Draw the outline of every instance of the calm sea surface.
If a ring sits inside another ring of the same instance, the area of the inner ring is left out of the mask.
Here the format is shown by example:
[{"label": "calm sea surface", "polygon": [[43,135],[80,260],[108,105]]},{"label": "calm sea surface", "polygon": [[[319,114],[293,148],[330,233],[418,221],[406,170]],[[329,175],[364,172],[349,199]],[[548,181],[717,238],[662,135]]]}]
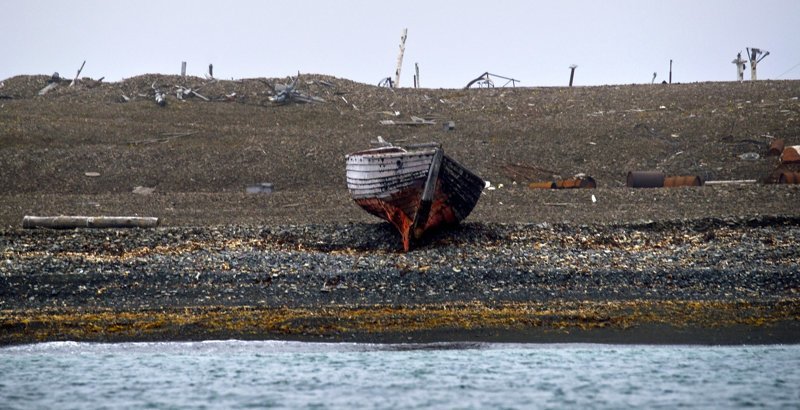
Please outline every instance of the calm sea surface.
[{"label": "calm sea surface", "polygon": [[0,409],[147,408],[158,409],[193,408],[389,408],[465,408],[488,409],[511,408],[753,408],[800,408],[800,345],[724,347],[666,346],[471,344],[462,343],[415,345],[334,344],[266,341],[189,342],[103,344],[60,342],[0,348]]}]

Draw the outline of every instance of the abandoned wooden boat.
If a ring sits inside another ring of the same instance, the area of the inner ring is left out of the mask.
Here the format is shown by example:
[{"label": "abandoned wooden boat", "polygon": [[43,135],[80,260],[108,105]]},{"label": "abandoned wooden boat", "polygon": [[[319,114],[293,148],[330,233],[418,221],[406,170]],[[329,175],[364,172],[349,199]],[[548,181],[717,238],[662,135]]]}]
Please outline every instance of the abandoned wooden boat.
[{"label": "abandoned wooden boat", "polygon": [[393,224],[401,233],[404,250],[408,251],[412,240],[418,239],[428,230],[439,226],[456,224],[468,216],[478,201],[485,184],[482,179],[446,155],[439,144],[433,143],[412,145],[401,147],[386,143],[381,147],[355,152],[347,156],[346,172],[348,189],[355,202],[368,212]]}]

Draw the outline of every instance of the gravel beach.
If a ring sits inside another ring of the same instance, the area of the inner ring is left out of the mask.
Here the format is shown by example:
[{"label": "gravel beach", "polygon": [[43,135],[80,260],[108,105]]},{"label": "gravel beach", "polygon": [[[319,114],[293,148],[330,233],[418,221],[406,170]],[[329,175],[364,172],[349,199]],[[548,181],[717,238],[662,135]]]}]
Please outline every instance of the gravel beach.
[{"label": "gravel beach", "polygon": [[[768,184],[776,171],[795,169],[765,154],[769,142],[779,137],[800,145],[800,82],[712,83],[658,86],[585,87],[576,89],[388,90],[324,76],[305,76],[308,91],[327,100],[318,104],[274,106],[266,102],[267,90],[256,81],[220,81],[206,86],[212,102],[171,100],[163,110],[144,97],[120,103],[119,94],[138,95],[154,78],[165,83],[184,81],[174,77],[149,75],[112,84],[61,88],[41,98],[34,93],[46,84],[45,76],[23,76],[6,79],[0,117],[0,252],[0,345],[55,340],[117,341],[228,338],[400,342],[463,340],[641,343],[800,343],[800,190],[797,185]],[[378,135],[401,141],[441,140],[447,153],[492,183],[463,225],[432,233],[404,254],[396,230],[359,209],[349,198],[344,183],[344,154],[363,148]],[[21,229],[22,215],[131,215],[159,217],[162,226],[154,229]],[[656,169],[673,175],[698,174],[705,180],[755,180],[749,183],[677,188],[636,189],[624,187],[627,170]],[[456,129],[387,127],[378,124],[388,110],[456,120]],[[596,178],[598,189],[532,190],[529,182],[570,177],[580,171]],[[262,181],[276,184],[272,194],[246,194],[245,187]],[[223,99],[237,89],[238,101]]]}]

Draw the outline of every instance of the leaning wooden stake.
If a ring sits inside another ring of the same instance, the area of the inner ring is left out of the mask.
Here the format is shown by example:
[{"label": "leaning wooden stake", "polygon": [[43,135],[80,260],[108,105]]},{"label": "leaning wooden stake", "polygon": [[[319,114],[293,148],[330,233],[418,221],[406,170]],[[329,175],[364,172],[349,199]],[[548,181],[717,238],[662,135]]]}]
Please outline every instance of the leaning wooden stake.
[{"label": "leaning wooden stake", "polygon": [[102,216],[98,217],[78,216],[58,216],[54,217],[32,216],[24,216],[22,224],[23,228],[42,228],[61,229],[84,228],[152,228],[158,226],[159,219],[155,217],[140,217],[124,216],[120,217]]},{"label": "leaning wooden stake", "polygon": [[71,87],[76,83],[81,72],[85,65],[86,61],[85,59],[76,74],[76,75],[72,81],[69,86]]}]

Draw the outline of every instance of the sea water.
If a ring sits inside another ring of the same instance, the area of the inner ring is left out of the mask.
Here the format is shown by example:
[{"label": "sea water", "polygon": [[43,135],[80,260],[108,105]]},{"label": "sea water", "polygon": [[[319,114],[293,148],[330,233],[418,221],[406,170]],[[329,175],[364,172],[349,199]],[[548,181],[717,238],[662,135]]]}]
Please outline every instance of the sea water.
[{"label": "sea water", "polygon": [[735,347],[605,345],[569,344],[557,345],[458,343],[381,345],[377,344],[312,343],[273,341],[213,341],[201,342],[131,343],[109,344],[58,342],[0,348],[0,409],[82,409],[125,408],[170,409],[193,408],[386,409],[617,408],[800,408],[800,345],[739,346]]}]

